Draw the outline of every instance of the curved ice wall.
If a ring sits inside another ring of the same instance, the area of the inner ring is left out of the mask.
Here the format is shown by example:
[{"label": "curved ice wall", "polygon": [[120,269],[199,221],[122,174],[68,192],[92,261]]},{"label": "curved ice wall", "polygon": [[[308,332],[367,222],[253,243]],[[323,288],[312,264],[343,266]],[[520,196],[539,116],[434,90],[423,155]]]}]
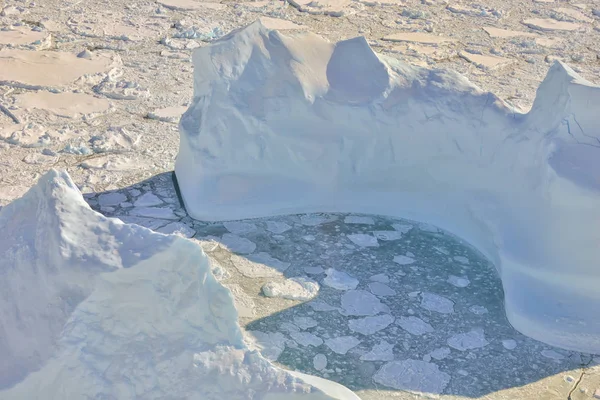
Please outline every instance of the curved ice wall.
[{"label": "curved ice wall", "polygon": [[534,106],[529,114],[517,114],[492,93],[484,92],[455,72],[417,67],[374,53],[363,37],[332,44],[311,33],[285,35],[265,28],[258,22],[233,33],[193,54],[195,73],[193,102],[180,121],[181,141],[175,169],[185,204],[192,217],[203,220],[224,220],[313,211],[378,213],[415,219],[449,230],[476,246],[494,262],[503,280],[507,317],[522,333],[558,347],[600,354],[600,146],[600,88],[583,80],[565,64],[555,63],[538,90]]}]

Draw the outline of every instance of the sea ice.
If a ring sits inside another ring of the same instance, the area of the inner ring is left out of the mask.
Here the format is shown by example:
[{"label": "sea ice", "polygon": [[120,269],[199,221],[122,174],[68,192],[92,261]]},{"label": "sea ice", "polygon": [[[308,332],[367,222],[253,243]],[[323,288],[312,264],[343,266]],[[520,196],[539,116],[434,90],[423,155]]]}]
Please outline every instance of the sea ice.
[{"label": "sea ice", "polygon": [[374,282],[377,282],[381,283],[386,284],[390,282],[389,277],[385,274],[377,274],[372,276],[368,279]]},{"label": "sea ice", "polygon": [[164,207],[136,207],[129,211],[129,215],[142,217],[159,219],[168,220],[176,220],[181,219],[176,215],[175,215],[172,209]]},{"label": "sea ice", "polygon": [[373,231],[373,234],[377,240],[388,241],[398,240],[402,238],[403,234],[402,232],[396,231]]},{"label": "sea ice", "polygon": [[415,259],[414,258],[403,255],[397,255],[396,257],[395,255],[393,261],[400,265],[409,265],[414,263],[415,261]]},{"label": "sea ice", "polygon": [[224,227],[231,233],[237,235],[243,236],[253,232],[257,230],[256,225],[251,223],[245,222],[233,221],[223,222]]},{"label": "sea ice", "polygon": [[318,325],[317,321],[310,317],[306,317],[296,316],[294,318],[294,323],[299,329],[304,330],[312,328],[317,326]]},{"label": "sea ice", "polygon": [[285,232],[291,229],[292,227],[286,223],[284,222],[271,221],[267,221],[266,224],[266,229],[271,232],[275,234],[280,234]]},{"label": "sea ice", "polygon": [[373,380],[377,383],[394,389],[426,393],[431,394],[441,394],[451,380],[450,374],[440,371],[438,366],[434,364],[418,360],[407,359],[407,360],[389,362],[383,365],[379,371],[373,376]]},{"label": "sea ice", "polygon": [[134,206],[139,207],[150,207],[157,206],[163,204],[163,202],[159,197],[152,193],[148,192],[137,198],[134,203]]},{"label": "sea ice", "polygon": [[448,357],[451,353],[451,349],[447,347],[442,347],[434,350],[430,353],[431,357],[437,360],[442,360]]},{"label": "sea ice", "polygon": [[487,346],[489,343],[485,338],[483,329],[478,328],[465,333],[458,334],[454,335],[447,340],[448,345],[453,348],[462,351],[470,350]]},{"label": "sea ice", "polygon": [[342,313],[348,316],[374,316],[381,312],[385,313],[389,313],[389,307],[381,302],[377,297],[369,292],[362,290],[349,290],[343,294],[341,299]]},{"label": "sea ice", "polygon": [[256,248],[256,244],[248,239],[232,234],[226,232],[222,237],[220,242],[232,252],[242,254],[249,254],[254,252]]},{"label": "sea ice", "polygon": [[370,291],[377,296],[383,297],[388,296],[392,296],[396,295],[396,291],[391,288],[385,284],[378,282],[372,282],[368,285]]},{"label": "sea ice", "polygon": [[291,338],[299,344],[303,346],[312,346],[316,347],[323,344],[323,340],[317,336],[311,333],[307,332],[292,332],[290,335]]},{"label": "sea ice", "polygon": [[462,288],[467,287],[470,283],[469,279],[465,277],[460,277],[452,275],[451,274],[447,280],[448,284],[449,283],[456,287]]},{"label": "sea ice", "polygon": [[454,312],[454,303],[450,300],[442,296],[437,295],[432,293],[425,292],[421,294],[421,307],[422,307],[428,310],[433,311],[444,314],[449,314]]},{"label": "sea ice", "polygon": [[331,349],[334,352],[338,354],[344,355],[351,349],[357,346],[361,341],[356,338],[352,336],[344,336],[325,340],[325,345]]},{"label": "sea ice", "polygon": [[517,343],[515,340],[511,339],[504,339],[506,340],[502,340],[503,347],[507,349],[508,350],[512,350],[516,348],[517,347]]},{"label": "sea ice", "polygon": [[360,359],[362,361],[392,361],[394,358],[393,349],[395,345],[382,340],[381,342],[377,344],[373,347],[371,351],[361,356]]},{"label": "sea ice", "polygon": [[320,353],[320,354],[315,355],[313,359],[313,365],[316,370],[320,371],[324,370],[327,366],[327,358],[325,355]]},{"label": "sea ice", "polygon": [[[185,206],[192,217],[204,220],[228,220],[320,211],[389,215],[420,221],[419,229],[450,231],[482,252],[501,272],[507,318],[522,332],[550,344],[588,353],[600,353],[600,321],[597,317],[600,252],[600,206],[600,125],[597,110],[600,104],[600,88],[584,80],[565,64],[556,61],[541,84],[530,112],[522,115],[493,94],[484,92],[456,72],[412,66],[401,60],[374,52],[364,37],[332,43],[308,33],[289,35],[268,29],[258,21],[194,51],[194,97],[180,124],[180,145],[175,168]],[[523,21],[537,29],[579,29],[583,25],[537,18]],[[299,218],[304,225],[318,226],[329,218],[313,214]],[[273,82],[286,89],[273,98]]]},{"label": "sea ice", "polygon": [[361,247],[378,247],[379,245],[376,237],[366,234],[350,234],[346,236],[355,244]]},{"label": "sea ice", "polygon": [[194,229],[183,223],[179,222],[172,222],[158,229],[157,228],[157,232],[168,234],[174,234],[189,238],[193,237],[196,233]]},{"label": "sea ice", "polygon": [[401,317],[395,321],[401,328],[414,335],[421,335],[432,332],[434,331],[433,327],[428,323],[417,317],[410,316],[408,317]]},{"label": "sea ice", "polygon": [[349,224],[357,224],[372,225],[375,223],[372,217],[360,216],[348,216],[344,218],[344,223]]},{"label": "sea ice", "polygon": [[98,196],[98,204],[101,206],[114,206],[118,205],[122,202],[126,201],[127,197],[123,194],[118,192],[114,192],[112,193],[102,194]]},{"label": "sea ice", "polygon": [[323,284],[338,290],[350,290],[354,289],[359,285],[359,281],[351,276],[344,272],[330,268],[325,271],[326,276],[323,280]]},{"label": "sea ice", "polygon": [[370,316],[363,318],[356,319],[352,319],[348,321],[348,325],[351,331],[363,334],[364,335],[370,335],[384,329],[394,322],[394,317],[388,314],[382,314],[384,315]]}]

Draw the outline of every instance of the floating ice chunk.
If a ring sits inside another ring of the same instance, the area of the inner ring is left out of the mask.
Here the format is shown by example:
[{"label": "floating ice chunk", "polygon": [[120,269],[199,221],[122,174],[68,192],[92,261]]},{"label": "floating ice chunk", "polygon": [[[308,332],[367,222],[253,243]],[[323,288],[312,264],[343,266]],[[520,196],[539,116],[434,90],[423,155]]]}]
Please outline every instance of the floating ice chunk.
[{"label": "floating ice chunk", "polygon": [[511,339],[504,339],[506,340],[502,340],[502,346],[508,350],[512,350],[516,348],[517,347],[517,343],[515,340]]},{"label": "floating ice chunk", "polygon": [[344,223],[349,224],[357,224],[372,225],[375,223],[372,217],[360,216],[348,216],[344,218]]},{"label": "floating ice chunk", "polygon": [[401,328],[414,335],[421,335],[435,331],[434,328],[428,323],[417,317],[410,316],[408,317],[401,317],[395,321]]},{"label": "floating ice chunk", "polygon": [[144,194],[135,200],[134,205],[137,207],[149,207],[158,206],[162,204],[163,204],[163,202],[159,197],[152,193],[149,192]]},{"label": "floating ice chunk", "polygon": [[256,244],[248,239],[232,234],[227,233],[222,236],[220,243],[232,252],[236,253],[245,254],[249,254],[254,252],[256,248]]},{"label": "floating ice chunk", "polygon": [[224,226],[230,233],[242,236],[256,231],[257,229],[256,225],[252,223],[235,221],[229,221],[223,223]]},{"label": "floating ice chunk", "polygon": [[290,335],[291,338],[299,344],[306,347],[311,346],[317,347],[323,344],[323,340],[317,336],[311,333],[307,332],[292,332]]},{"label": "floating ice chunk", "polygon": [[442,347],[434,350],[430,353],[431,357],[437,360],[442,360],[448,357],[451,353],[451,349],[447,347]]},{"label": "floating ice chunk", "polygon": [[318,353],[313,359],[313,366],[316,370],[320,371],[324,370],[327,366],[327,358],[324,354]]},{"label": "floating ice chunk", "polygon": [[348,239],[352,241],[355,244],[362,247],[378,247],[379,245],[376,237],[366,234],[351,234],[347,235]]},{"label": "floating ice chunk", "polygon": [[474,305],[469,308],[469,309],[471,312],[477,315],[482,315],[488,313],[488,311],[486,307],[477,305]]},{"label": "floating ice chunk", "polygon": [[451,274],[447,280],[447,282],[453,285],[454,286],[461,288],[467,287],[470,283],[469,279],[465,277],[460,277],[452,275]]},{"label": "floating ice chunk", "polygon": [[361,356],[360,359],[362,361],[392,361],[394,358],[393,349],[395,345],[382,340],[381,342],[377,344],[373,347],[371,351]]},{"label": "floating ice chunk", "polygon": [[554,360],[561,360],[565,358],[565,356],[553,350],[543,350],[541,353],[541,355],[547,358]]},{"label": "floating ice chunk", "polygon": [[458,262],[464,264],[469,264],[469,259],[467,257],[461,256],[454,256],[453,259]]},{"label": "floating ice chunk", "polygon": [[101,206],[115,206],[127,200],[127,197],[122,193],[118,192],[114,192],[112,193],[108,193],[99,195],[98,198],[98,204]]},{"label": "floating ice chunk", "polygon": [[286,280],[280,283],[278,282],[270,282],[263,285],[262,290],[265,296],[282,298],[292,300],[306,301],[310,300],[318,295],[319,289],[318,283],[303,277],[295,277]]},{"label": "floating ice chunk", "polygon": [[249,336],[249,348],[259,350],[264,357],[271,361],[276,361],[285,349],[287,340],[283,334],[279,332],[246,331]]},{"label": "floating ice chunk", "polygon": [[323,268],[319,267],[305,267],[304,270],[304,272],[310,275],[316,275],[324,273],[325,271]]},{"label": "floating ice chunk", "polygon": [[292,227],[286,223],[285,222],[271,221],[267,221],[266,224],[266,230],[275,234],[281,234],[291,229]]},{"label": "floating ice chunk", "polygon": [[383,274],[377,274],[370,277],[369,280],[374,281],[372,282],[377,282],[385,284],[389,283],[390,281],[389,277],[385,274],[381,273]]},{"label": "floating ice chunk", "polygon": [[332,306],[323,301],[312,301],[307,304],[315,311],[320,312],[338,311],[340,309]]},{"label": "floating ice chunk", "polygon": [[465,333],[458,334],[454,335],[447,340],[449,346],[460,351],[470,350],[487,346],[489,343],[485,338],[483,329],[477,328]]},{"label": "floating ice chunk", "polygon": [[312,328],[318,326],[318,322],[312,318],[311,317],[295,316],[294,319],[294,325],[298,327],[300,330],[304,330]]},{"label": "floating ice chunk", "polygon": [[175,234],[187,238],[193,237],[196,233],[196,231],[187,225],[183,223],[179,222],[172,222],[158,229],[157,232],[168,234]]},{"label": "floating ice chunk", "polygon": [[380,312],[389,313],[389,309],[387,305],[383,304],[375,295],[363,290],[351,290],[344,293],[341,299],[342,313],[347,316],[371,316],[379,314]]},{"label": "floating ice chunk", "polygon": [[308,215],[303,215],[300,217],[300,221],[303,225],[310,226],[316,226],[320,225],[324,223],[331,222],[333,219],[321,215],[311,214],[306,214]]},{"label": "floating ice chunk", "polygon": [[[238,271],[243,275],[250,278],[256,278],[281,277],[283,272],[291,265],[271,257],[269,254],[263,252],[254,255],[242,256],[234,254],[231,255],[231,260]],[[274,290],[278,291],[278,288],[273,288]],[[287,288],[292,290],[291,286]],[[291,282],[289,284],[293,286]]]},{"label": "floating ice chunk", "polygon": [[385,284],[378,282],[373,282],[368,285],[371,292],[377,296],[382,296],[380,297],[388,296],[392,296],[396,295],[396,291],[391,288]]},{"label": "floating ice chunk", "polygon": [[418,226],[419,230],[424,231],[422,232],[437,233],[439,232],[439,229],[435,226],[431,224],[425,223],[419,223]]},{"label": "floating ice chunk", "polygon": [[438,366],[434,364],[418,360],[409,359],[401,361],[394,361],[384,364],[378,372],[373,376],[373,380],[377,383],[394,389],[421,392],[432,394],[441,394],[451,380],[450,374],[440,371]]},{"label": "floating ice chunk", "polygon": [[410,257],[403,255],[397,255],[396,257],[395,255],[393,261],[401,265],[408,265],[413,264],[416,260]]},{"label": "floating ice chunk", "polygon": [[397,224],[392,224],[392,227],[397,231],[403,234],[405,234],[409,232],[409,231],[413,229],[413,226],[408,224],[396,223]]},{"label": "floating ice chunk", "polygon": [[421,294],[421,307],[422,307],[428,310],[433,311],[444,314],[449,314],[454,312],[454,302],[442,296],[437,295],[432,293],[425,292]]},{"label": "floating ice chunk", "polygon": [[129,211],[129,215],[151,218],[171,220],[177,220],[181,218],[175,215],[172,209],[164,207],[136,207]]},{"label": "floating ice chunk", "polygon": [[331,349],[334,352],[338,354],[344,355],[351,349],[352,349],[362,342],[356,338],[352,336],[344,336],[325,340],[325,345]]},{"label": "floating ice chunk", "polygon": [[437,251],[445,255],[450,255],[450,252],[446,249],[442,247],[438,246],[434,246],[433,248]]},{"label": "floating ice chunk", "polygon": [[363,334],[364,335],[370,335],[386,328],[394,322],[394,317],[388,314],[383,314],[383,315],[364,317],[366,318],[353,319],[348,322],[348,325],[351,331]]},{"label": "floating ice chunk", "polygon": [[359,285],[359,281],[345,272],[339,271],[332,268],[325,270],[326,276],[323,280],[323,284],[338,290],[349,290],[354,289]]},{"label": "floating ice chunk", "polygon": [[377,240],[388,241],[398,240],[402,238],[403,234],[402,232],[396,231],[373,231],[373,234]]}]

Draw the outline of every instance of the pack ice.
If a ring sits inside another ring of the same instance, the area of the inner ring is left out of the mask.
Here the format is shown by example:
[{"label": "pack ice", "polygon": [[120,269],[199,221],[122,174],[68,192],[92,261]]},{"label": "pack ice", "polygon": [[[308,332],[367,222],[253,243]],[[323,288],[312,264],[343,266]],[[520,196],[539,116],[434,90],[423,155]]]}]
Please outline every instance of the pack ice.
[{"label": "pack ice", "polygon": [[260,353],[248,350],[244,345],[231,293],[215,280],[210,271],[208,259],[199,246],[179,236],[158,234],[139,226],[126,224],[116,219],[106,218],[90,209],[67,174],[51,170],[21,198],[3,208],[0,215],[0,399],[66,399],[87,398],[120,399],[318,399],[359,399],[352,392],[338,384],[318,378],[280,369],[269,363]]},{"label": "pack ice", "polygon": [[194,52],[194,100],[180,121],[181,138],[176,173],[186,207],[193,217],[203,220],[225,220],[305,212],[341,212],[382,214],[413,219],[445,229],[470,242],[494,262],[503,281],[507,317],[518,330],[541,341],[571,350],[600,353],[600,290],[600,100],[600,88],[583,80],[568,66],[556,62],[539,88],[532,110],[524,115],[513,110],[493,94],[484,92],[455,72],[416,67],[373,52],[363,37],[332,43],[310,33],[285,34],[267,29],[259,21]]}]

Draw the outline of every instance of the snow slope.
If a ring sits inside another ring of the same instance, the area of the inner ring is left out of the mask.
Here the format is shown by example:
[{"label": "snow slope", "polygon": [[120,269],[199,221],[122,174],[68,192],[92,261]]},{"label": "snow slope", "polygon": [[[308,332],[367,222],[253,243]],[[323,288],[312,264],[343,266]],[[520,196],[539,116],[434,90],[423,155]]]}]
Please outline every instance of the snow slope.
[{"label": "snow slope", "polygon": [[250,351],[244,345],[231,293],[214,279],[210,271],[208,259],[197,244],[177,236],[158,234],[144,228],[101,216],[90,209],[67,174],[52,170],[40,179],[39,183],[22,197],[0,210],[0,339],[0,399],[46,399],[89,398],[118,399],[318,399],[359,399],[351,391],[333,382],[283,370],[272,365],[257,352]]},{"label": "snow slope", "polygon": [[600,354],[600,322],[595,311],[600,307],[600,161],[600,88],[584,81],[566,65],[556,62],[539,88],[533,109],[527,114],[516,113],[493,94],[484,92],[455,72],[417,67],[374,53],[363,37],[332,44],[311,33],[284,34],[267,29],[258,21],[194,52],[195,77],[193,102],[180,121],[181,140],[175,169],[186,206],[192,217],[203,220],[225,220],[314,211],[375,213],[410,218],[439,226],[454,233],[473,244],[494,262],[503,280],[507,315],[516,329],[539,340],[569,349]]}]

